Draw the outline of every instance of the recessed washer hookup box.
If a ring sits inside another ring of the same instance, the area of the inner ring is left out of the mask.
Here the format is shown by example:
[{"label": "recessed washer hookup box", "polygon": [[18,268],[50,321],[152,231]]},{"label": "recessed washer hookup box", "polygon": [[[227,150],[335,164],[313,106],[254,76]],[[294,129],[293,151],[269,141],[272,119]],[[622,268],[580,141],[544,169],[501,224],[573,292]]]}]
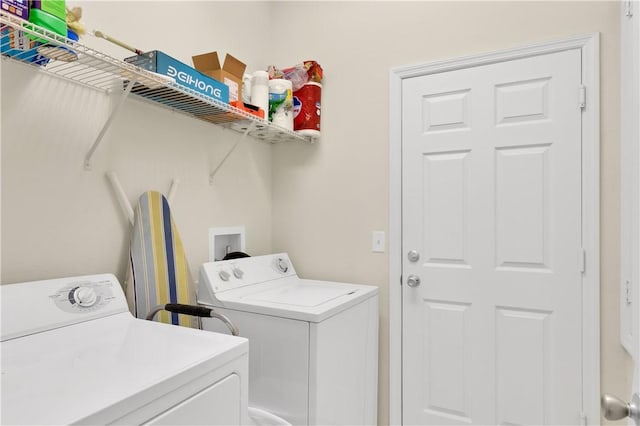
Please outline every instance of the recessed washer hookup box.
[{"label": "recessed washer hookup box", "polygon": [[229,90],[228,86],[205,75],[193,68],[171,57],[160,51],[154,50],[145,53],[141,55],[125,58],[126,62],[131,63],[144,69],[173,78],[177,84],[188,88],[225,103],[229,103]]}]

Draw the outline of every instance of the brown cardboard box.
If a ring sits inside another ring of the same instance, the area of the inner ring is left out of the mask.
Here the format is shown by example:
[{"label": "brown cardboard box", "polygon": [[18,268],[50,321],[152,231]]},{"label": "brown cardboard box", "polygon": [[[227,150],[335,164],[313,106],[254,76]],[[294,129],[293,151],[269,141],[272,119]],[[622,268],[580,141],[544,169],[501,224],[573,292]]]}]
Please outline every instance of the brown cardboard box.
[{"label": "brown cardboard box", "polygon": [[197,70],[229,86],[229,102],[242,100],[242,80],[246,65],[242,62],[231,55],[227,54],[225,58],[224,64],[221,68],[217,52],[212,52],[194,56],[192,58],[194,66]]}]

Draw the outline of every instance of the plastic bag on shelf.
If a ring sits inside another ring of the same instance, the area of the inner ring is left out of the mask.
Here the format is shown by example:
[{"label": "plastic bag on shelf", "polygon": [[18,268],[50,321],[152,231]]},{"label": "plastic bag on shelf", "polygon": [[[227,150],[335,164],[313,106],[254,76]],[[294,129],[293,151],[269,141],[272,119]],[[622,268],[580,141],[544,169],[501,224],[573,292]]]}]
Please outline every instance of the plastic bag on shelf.
[{"label": "plastic bag on shelf", "polygon": [[305,66],[307,69],[307,73],[309,77],[309,81],[318,83],[322,83],[323,74],[323,70],[321,66],[315,61],[305,61]]},{"label": "plastic bag on shelf", "polygon": [[272,65],[268,67],[269,79],[285,79],[292,82],[292,90],[296,91],[303,87],[306,83],[310,81],[318,83],[322,83],[323,71],[320,65],[315,61],[311,61],[309,60],[291,67],[280,70]]}]

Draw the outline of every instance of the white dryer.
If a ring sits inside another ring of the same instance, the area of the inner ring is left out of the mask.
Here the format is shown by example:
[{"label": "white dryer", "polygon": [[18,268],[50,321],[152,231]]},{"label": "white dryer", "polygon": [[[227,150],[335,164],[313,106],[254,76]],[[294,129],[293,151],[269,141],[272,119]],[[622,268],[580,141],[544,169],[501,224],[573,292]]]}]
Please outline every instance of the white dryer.
[{"label": "white dryer", "polygon": [[[296,425],[377,425],[378,311],[377,287],[362,285],[300,279],[286,253],[206,263],[201,267],[198,289],[198,304],[212,307],[230,318],[239,329],[240,335],[249,339],[249,404],[277,415]],[[203,319],[203,329],[225,332],[223,327],[208,319]]]},{"label": "white dryer", "polygon": [[2,302],[2,333],[1,342],[2,366],[1,424],[27,424],[185,424],[248,425],[247,404],[248,341],[243,338],[136,319],[130,314],[120,285],[114,275],[106,274],[5,285],[0,287]]}]

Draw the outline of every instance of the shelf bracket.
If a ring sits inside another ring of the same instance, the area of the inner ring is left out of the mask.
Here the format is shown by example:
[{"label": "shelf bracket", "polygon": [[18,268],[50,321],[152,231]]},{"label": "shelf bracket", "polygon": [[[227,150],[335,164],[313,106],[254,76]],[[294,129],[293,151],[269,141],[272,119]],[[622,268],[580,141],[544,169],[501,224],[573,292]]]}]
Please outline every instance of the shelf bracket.
[{"label": "shelf bracket", "polygon": [[134,80],[130,80],[122,96],[116,105],[115,105],[110,114],[96,138],[96,139],[85,156],[84,165],[85,170],[91,170],[91,159],[96,150],[97,149],[110,125],[124,103],[131,91],[135,82]]},{"label": "shelf bracket", "polygon": [[232,153],[242,141],[244,141],[249,133],[249,132],[253,130],[256,124],[255,122],[251,122],[250,124],[243,133],[240,139],[238,139],[224,157],[216,167],[209,175],[209,184],[212,185],[216,174]]}]

